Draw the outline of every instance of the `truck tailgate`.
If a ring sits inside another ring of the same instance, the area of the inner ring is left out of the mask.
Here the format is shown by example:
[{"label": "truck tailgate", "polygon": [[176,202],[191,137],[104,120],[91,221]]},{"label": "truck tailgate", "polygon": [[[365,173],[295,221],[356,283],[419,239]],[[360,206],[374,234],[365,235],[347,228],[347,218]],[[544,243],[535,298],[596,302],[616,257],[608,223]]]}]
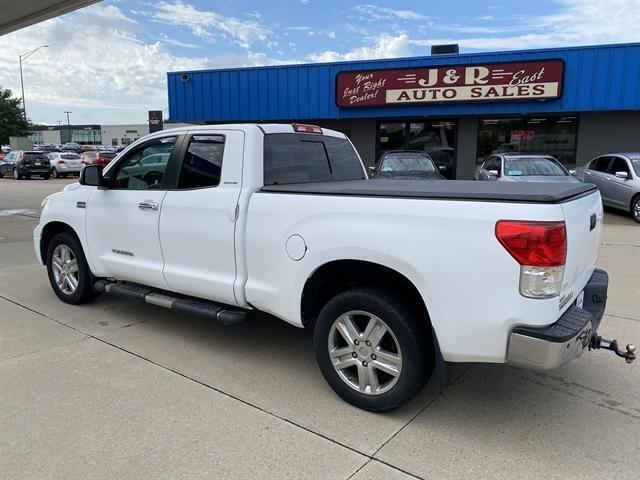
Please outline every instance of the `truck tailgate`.
[{"label": "truck tailgate", "polygon": [[562,204],[562,208],[565,219],[567,231],[567,257],[560,299],[560,309],[565,310],[577,298],[588,281],[595,267],[602,230],[603,218],[603,209],[600,195],[597,190],[586,195],[571,200]]}]

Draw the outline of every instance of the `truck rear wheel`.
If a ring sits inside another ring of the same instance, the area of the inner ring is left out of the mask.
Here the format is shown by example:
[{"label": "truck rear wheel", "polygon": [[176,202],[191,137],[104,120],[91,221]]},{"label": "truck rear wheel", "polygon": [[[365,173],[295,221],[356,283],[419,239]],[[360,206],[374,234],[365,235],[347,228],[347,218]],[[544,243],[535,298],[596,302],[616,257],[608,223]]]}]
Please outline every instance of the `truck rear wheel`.
[{"label": "truck rear wheel", "polygon": [[46,263],[49,280],[54,293],[63,301],[70,304],[77,304],[89,302],[100,294],[93,289],[95,278],[91,273],[82,249],[80,242],[72,232],[63,232],[54,236],[48,245],[46,259]]},{"label": "truck rear wheel", "polygon": [[400,407],[412,399],[425,385],[433,370],[433,345],[427,319],[420,315],[419,311],[406,304],[394,292],[379,288],[362,287],[349,290],[338,295],[326,304],[317,319],[314,334],[314,348],[318,364],[325,379],[337,394],[346,401],[360,408],[377,412],[391,411]]}]

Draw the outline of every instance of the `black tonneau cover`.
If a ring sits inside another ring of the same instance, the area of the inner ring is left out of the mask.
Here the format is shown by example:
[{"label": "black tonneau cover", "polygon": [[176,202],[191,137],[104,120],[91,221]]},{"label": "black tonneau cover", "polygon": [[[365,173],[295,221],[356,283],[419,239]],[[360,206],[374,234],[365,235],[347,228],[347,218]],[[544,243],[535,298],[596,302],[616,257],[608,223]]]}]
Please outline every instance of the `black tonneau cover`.
[{"label": "black tonneau cover", "polygon": [[450,200],[488,201],[530,203],[561,203],[575,197],[587,194],[597,189],[596,185],[584,183],[505,182],[489,181],[446,181],[422,180],[368,179],[364,180],[342,181],[272,185],[262,187],[260,191],[268,193],[309,194],[320,195],[357,196],[412,198]]}]

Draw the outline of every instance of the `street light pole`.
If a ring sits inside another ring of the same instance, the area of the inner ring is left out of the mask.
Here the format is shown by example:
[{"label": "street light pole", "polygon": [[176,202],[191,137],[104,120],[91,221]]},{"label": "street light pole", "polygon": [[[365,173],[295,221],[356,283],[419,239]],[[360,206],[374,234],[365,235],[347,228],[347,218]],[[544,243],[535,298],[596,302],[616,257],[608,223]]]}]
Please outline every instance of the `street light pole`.
[{"label": "street light pole", "polygon": [[21,88],[22,97],[23,115],[25,123],[27,123],[26,107],[25,100],[24,90],[23,73],[22,65],[23,61],[27,59],[31,55],[41,48],[48,48],[50,45],[43,45],[25,54],[19,55],[20,72]]},{"label": "street light pole", "polygon": [[74,112],[69,111],[64,111],[63,114],[64,112],[67,116],[68,135],[68,142],[71,142],[71,134],[70,123],[70,119],[69,115]]}]

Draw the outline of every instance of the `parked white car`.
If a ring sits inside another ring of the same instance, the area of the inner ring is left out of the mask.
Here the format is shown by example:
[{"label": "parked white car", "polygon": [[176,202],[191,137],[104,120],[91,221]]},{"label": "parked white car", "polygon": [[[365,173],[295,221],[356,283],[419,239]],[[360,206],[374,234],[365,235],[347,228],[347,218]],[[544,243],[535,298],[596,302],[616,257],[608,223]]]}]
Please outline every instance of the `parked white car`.
[{"label": "parked white car", "polygon": [[551,156],[527,153],[502,153],[489,156],[478,168],[475,175],[475,180],[515,182],[542,182],[577,183],[580,181],[574,176],[575,171],[567,170],[558,160]]},{"label": "parked white car", "polygon": [[53,152],[48,154],[48,158],[51,166],[51,175],[55,178],[60,177],[65,178],[69,175],[79,175],[82,167],[81,156],[78,154],[70,152]]},{"label": "parked white car", "polygon": [[[435,370],[445,384],[449,362],[507,363],[525,368],[553,369],[581,355],[588,347],[612,349],[631,362],[635,357],[631,345],[626,352],[595,334],[606,308],[608,274],[595,268],[604,215],[600,196],[593,184],[572,184],[370,179],[352,143],[341,133],[309,125],[246,124],[187,127],[154,133],[135,142],[107,166],[86,165],[79,182],[45,199],[33,240],[38,261],[46,265],[51,287],[62,301],[73,304],[90,301],[102,293],[134,298],[181,313],[195,314],[226,325],[248,321],[250,311],[263,311],[298,327],[314,329],[314,352],[322,374],[338,395],[355,406],[374,411],[390,411],[415,397]],[[143,159],[159,154],[169,155],[167,161],[144,164]]]}]

